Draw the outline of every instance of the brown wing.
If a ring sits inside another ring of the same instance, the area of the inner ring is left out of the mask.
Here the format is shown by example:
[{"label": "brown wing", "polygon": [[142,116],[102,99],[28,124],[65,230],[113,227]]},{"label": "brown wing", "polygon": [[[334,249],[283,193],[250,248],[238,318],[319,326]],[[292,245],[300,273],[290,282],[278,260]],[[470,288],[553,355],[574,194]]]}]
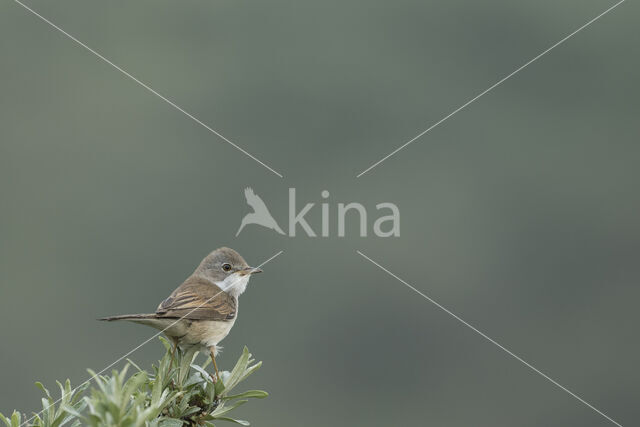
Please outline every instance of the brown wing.
[{"label": "brown wing", "polygon": [[225,321],[235,319],[237,307],[237,302],[235,298],[223,291],[216,285],[210,282],[200,278],[189,278],[180,286],[165,300],[161,303],[156,311],[157,317],[174,318],[183,318],[193,320],[212,320]]}]

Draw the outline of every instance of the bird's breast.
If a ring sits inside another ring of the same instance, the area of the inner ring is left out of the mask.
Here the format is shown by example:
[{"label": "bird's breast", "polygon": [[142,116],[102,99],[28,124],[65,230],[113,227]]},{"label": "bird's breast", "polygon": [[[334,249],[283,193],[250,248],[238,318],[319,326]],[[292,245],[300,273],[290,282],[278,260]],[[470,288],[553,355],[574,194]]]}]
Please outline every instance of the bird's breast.
[{"label": "bird's breast", "polygon": [[192,320],[187,322],[191,323],[186,326],[184,335],[177,338],[180,346],[186,346],[201,345],[205,347],[209,347],[217,345],[220,341],[226,337],[235,323],[235,319],[228,321],[200,320]]}]

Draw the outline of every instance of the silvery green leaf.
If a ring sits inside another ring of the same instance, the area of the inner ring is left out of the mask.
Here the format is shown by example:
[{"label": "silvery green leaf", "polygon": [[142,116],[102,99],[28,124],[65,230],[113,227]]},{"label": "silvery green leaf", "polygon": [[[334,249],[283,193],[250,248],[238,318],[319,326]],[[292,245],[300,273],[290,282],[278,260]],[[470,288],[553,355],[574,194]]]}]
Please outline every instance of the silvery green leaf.
[{"label": "silvery green leaf", "polygon": [[183,387],[188,388],[193,385],[206,381],[202,376],[203,375],[199,372],[195,372],[184,382]]},{"label": "silvery green leaf", "polygon": [[190,366],[194,361],[198,354],[196,347],[189,349],[182,356],[180,363],[178,379],[179,384],[183,384],[188,375],[190,371]]},{"label": "silvery green leaf", "polygon": [[[137,373],[130,377],[123,387],[122,392],[123,397],[125,397],[133,395],[135,391],[141,387],[147,380],[147,373],[143,371]],[[128,365],[124,367],[126,368]]]},{"label": "silvery green leaf", "polygon": [[143,371],[137,364],[130,359],[128,358],[124,359],[130,364],[135,367],[138,371]]},{"label": "silvery green leaf", "polygon": [[228,371],[219,371],[221,379],[226,385],[231,375],[232,374]]},{"label": "silvery green leaf", "polygon": [[238,381],[238,383],[245,380],[245,379],[256,371],[262,366],[262,362],[261,361],[245,370],[241,377]]},{"label": "silvery green leaf", "polygon": [[212,381],[211,376],[209,373],[202,368],[196,364],[192,364],[191,367],[201,374],[208,382],[211,382]]},{"label": "silvery green leaf", "polygon": [[[61,409],[62,409],[69,414],[75,417],[81,418],[82,416],[80,412],[81,412],[81,408],[80,410],[77,410],[70,406],[66,405],[61,407]],[[86,406],[86,402],[85,404],[82,406]]]},{"label": "silvery green leaf", "polygon": [[226,387],[222,379],[217,380],[214,385],[215,395],[217,396],[221,396],[224,392]]},{"label": "silvery green leaf", "polygon": [[259,399],[268,397],[268,393],[264,391],[258,390],[250,390],[240,394],[227,396],[223,397],[224,400],[228,400],[242,398],[259,398]]},{"label": "silvery green leaf", "polygon": [[158,427],[181,427],[184,423],[182,420],[173,418],[160,418],[158,423]]},{"label": "silvery green leaf", "polygon": [[6,427],[19,427],[21,423],[21,414],[17,411],[14,410],[12,414],[10,420],[7,416],[6,418],[1,412],[0,415],[0,420],[4,423]]},{"label": "silvery green leaf", "polygon": [[218,417],[227,413],[244,404],[248,402],[248,400],[240,400],[234,402],[228,406],[221,405],[213,411],[210,415],[215,418],[219,418]]},{"label": "silvery green leaf", "polygon": [[166,350],[170,352],[172,348],[172,344],[164,337],[163,336],[159,336],[159,339],[162,343]]},{"label": "silvery green leaf", "polygon": [[204,370],[212,361],[210,357],[207,357],[203,363],[204,364],[200,365]]},{"label": "silvery green leaf", "polygon": [[[161,339],[167,351],[153,369],[156,375],[152,376],[130,360],[121,370],[113,370],[110,375],[96,375],[93,371],[88,370],[95,382],[86,382],[74,390],[68,379],[63,383],[57,382],[60,392],[60,404],[56,407],[55,401],[49,392],[41,383],[36,383],[46,397],[42,399],[43,411],[34,415],[31,427],[78,427],[82,425],[97,427],[113,426],[124,427],[181,427],[187,423],[186,418],[205,411],[212,411],[202,419],[206,425],[213,426],[210,420],[221,419],[243,425],[249,424],[245,421],[225,417],[229,412],[247,402],[246,398],[264,398],[268,393],[258,390],[252,390],[239,394],[220,397],[261,366],[259,362],[255,366],[246,346],[232,372],[220,371],[220,380],[214,384],[209,373],[201,366],[195,364],[197,352],[192,349],[183,353],[178,351],[175,361],[171,361],[171,346],[167,340]],[[15,411],[10,419],[0,414],[0,424],[9,427],[21,427],[22,417]],[[128,369],[132,365],[138,370],[132,375],[128,376]],[[90,387],[90,395],[85,395]]]},{"label": "silvery green leaf", "polygon": [[251,355],[249,352],[247,347],[245,346],[242,354],[231,372],[230,376],[227,382],[227,390],[230,391],[239,381],[245,371],[250,359]]},{"label": "silvery green leaf", "polygon": [[231,422],[245,426],[249,426],[250,424],[249,422],[245,420],[235,419],[227,417],[220,417],[216,419],[218,419],[226,421]]},{"label": "silvery green leaf", "polygon": [[182,414],[182,417],[184,417],[200,412],[201,408],[197,407],[191,407]]},{"label": "silvery green leaf", "polygon": [[53,401],[53,399],[50,394],[48,390],[45,388],[41,382],[36,382],[35,384],[46,396],[49,400]]}]

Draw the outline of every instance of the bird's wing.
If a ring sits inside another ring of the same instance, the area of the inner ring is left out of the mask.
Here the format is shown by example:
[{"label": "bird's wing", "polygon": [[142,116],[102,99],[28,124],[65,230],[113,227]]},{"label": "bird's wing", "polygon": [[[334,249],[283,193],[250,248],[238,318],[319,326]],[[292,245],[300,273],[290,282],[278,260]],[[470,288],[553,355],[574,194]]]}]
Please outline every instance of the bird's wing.
[{"label": "bird's wing", "polygon": [[268,209],[262,199],[257,195],[254,192],[249,186],[245,190],[245,197],[248,204],[253,208],[256,213],[261,212],[266,212],[270,215]]},{"label": "bird's wing", "polygon": [[227,293],[223,291],[216,285],[203,279],[197,278],[190,278],[179,287],[165,300],[161,303],[156,311],[156,316],[168,318],[183,318],[191,320],[210,320],[227,321],[235,318],[237,309],[237,300]]}]

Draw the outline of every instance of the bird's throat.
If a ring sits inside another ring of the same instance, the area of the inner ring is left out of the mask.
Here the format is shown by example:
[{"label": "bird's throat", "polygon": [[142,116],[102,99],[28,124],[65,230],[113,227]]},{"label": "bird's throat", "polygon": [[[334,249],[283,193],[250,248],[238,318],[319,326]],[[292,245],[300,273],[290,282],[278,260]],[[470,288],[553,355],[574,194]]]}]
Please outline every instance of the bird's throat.
[{"label": "bird's throat", "polygon": [[217,286],[227,293],[237,298],[245,291],[249,280],[250,276],[246,274],[241,276],[237,273],[234,273],[226,278],[222,281],[215,282]]}]

